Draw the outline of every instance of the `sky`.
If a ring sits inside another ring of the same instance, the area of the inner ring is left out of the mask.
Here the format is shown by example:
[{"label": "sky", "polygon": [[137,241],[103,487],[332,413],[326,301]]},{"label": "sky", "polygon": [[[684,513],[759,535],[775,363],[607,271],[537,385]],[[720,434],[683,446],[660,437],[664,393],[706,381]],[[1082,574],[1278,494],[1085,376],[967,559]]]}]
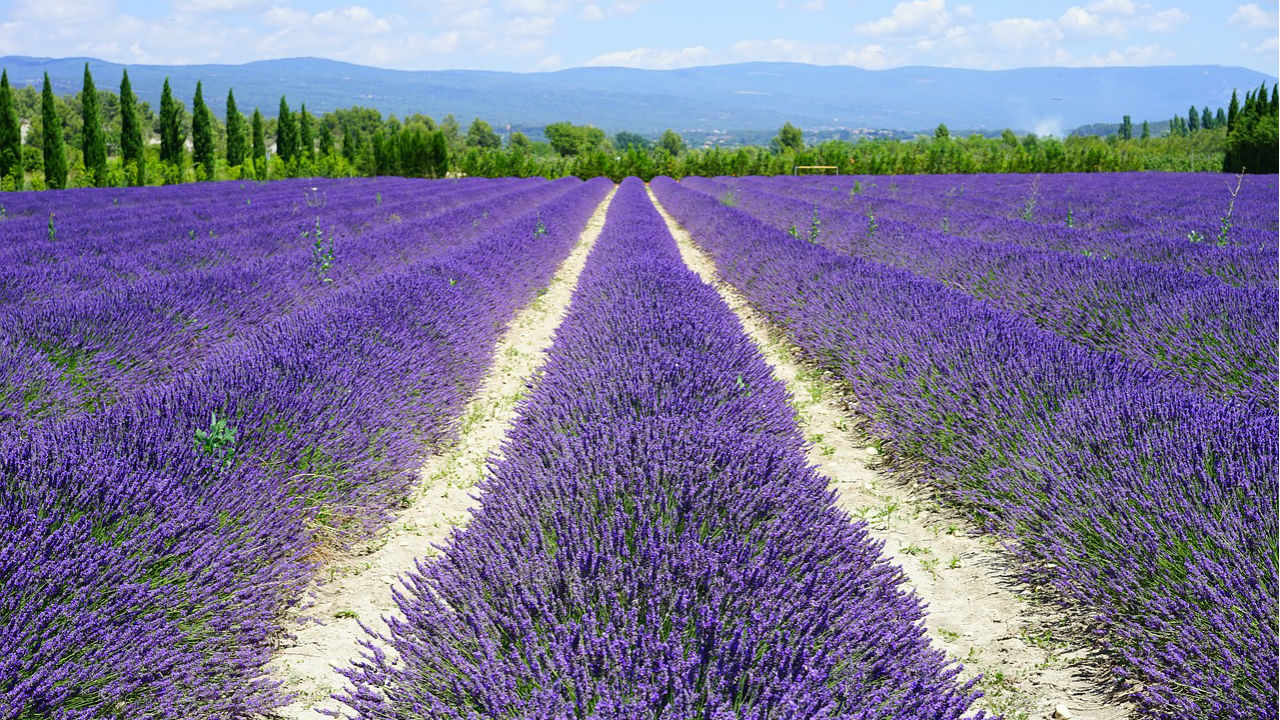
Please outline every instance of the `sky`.
[{"label": "sky", "polygon": [[880,69],[912,64],[989,69],[1035,66],[1206,64],[1237,65],[1277,75],[1279,23],[1276,1],[1190,0],[994,1],[908,0],[775,0],[365,0],[355,3],[319,0],[0,0],[0,55],[85,56],[131,64],[236,63],[282,57],[315,56],[381,67],[411,70],[458,68],[536,72],[588,65],[671,68],[749,61],[789,61]]}]

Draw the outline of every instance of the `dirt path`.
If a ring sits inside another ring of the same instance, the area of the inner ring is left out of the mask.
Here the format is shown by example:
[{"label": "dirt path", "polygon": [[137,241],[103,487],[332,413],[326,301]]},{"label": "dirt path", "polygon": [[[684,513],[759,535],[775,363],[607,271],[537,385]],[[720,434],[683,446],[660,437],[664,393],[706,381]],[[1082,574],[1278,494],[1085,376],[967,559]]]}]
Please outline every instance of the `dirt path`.
[{"label": "dirt path", "polygon": [[967,677],[982,674],[981,688],[986,695],[977,707],[1004,714],[1006,719],[1054,718],[1060,704],[1076,720],[1117,720],[1131,716],[1131,706],[1109,697],[1093,676],[1086,652],[1057,638],[1064,635],[1061,616],[1049,611],[1044,603],[1028,603],[1033,589],[1010,580],[1010,560],[989,537],[972,537],[967,523],[932,500],[924,486],[899,479],[880,469],[877,449],[857,428],[856,403],[842,395],[838,383],[798,358],[797,350],[754,311],[732,287],[719,279],[713,262],[649,193],[678,243],[685,264],[720,292],[792,396],[802,430],[811,443],[809,458],[831,480],[840,507],[869,523],[872,535],[885,542],[885,554],[901,567],[928,608],[926,627],[933,643],[964,663]]},{"label": "dirt path", "polygon": [[496,453],[515,416],[515,409],[530,379],[543,364],[555,329],[559,326],[588,255],[603,226],[613,190],[594,212],[575,247],[556,273],[545,291],[517,316],[495,348],[492,369],[465,410],[458,429],[458,442],[441,454],[432,456],[421,470],[422,482],[406,507],[380,536],[359,546],[321,572],[308,605],[296,611],[295,637],[278,650],[270,669],[299,699],[276,712],[281,718],[314,719],[327,718],[319,710],[342,707],[329,696],[343,687],[346,680],[332,669],[347,666],[361,654],[358,641],[366,638],[359,621],[381,632],[386,628],[381,616],[397,611],[391,592],[401,574],[413,569],[416,560],[438,554],[432,545],[441,543],[453,527],[465,524],[477,502],[474,497],[488,459]]}]

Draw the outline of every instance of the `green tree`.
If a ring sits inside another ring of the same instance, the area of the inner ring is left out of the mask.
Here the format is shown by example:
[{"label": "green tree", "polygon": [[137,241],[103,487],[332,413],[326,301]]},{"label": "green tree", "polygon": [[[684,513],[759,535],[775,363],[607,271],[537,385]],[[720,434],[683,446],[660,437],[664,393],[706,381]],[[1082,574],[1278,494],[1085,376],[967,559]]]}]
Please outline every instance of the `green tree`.
[{"label": "green tree", "polygon": [[192,122],[193,162],[201,171],[202,177],[213,180],[215,167],[215,147],[210,113],[203,100],[202,83],[198,81],[193,99]]},{"label": "green tree", "polygon": [[185,154],[184,150],[185,136],[183,125],[183,109],[173,98],[167,76],[162,89],[160,112],[160,160],[181,169]]},{"label": "green tree", "polygon": [[1150,137],[1150,129],[1148,121],[1144,120],[1142,125],[1141,136],[1141,140],[1148,140]]},{"label": "green tree", "polygon": [[433,177],[445,177],[448,171],[449,155],[447,139],[443,130],[436,130],[431,133],[429,151],[429,174]]},{"label": "green tree", "polygon": [[1197,110],[1194,106],[1191,106],[1187,117],[1187,124],[1189,132],[1194,132],[1198,130],[1200,125],[1199,120],[1199,114]]},{"label": "green tree", "polygon": [[21,178],[22,166],[21,132],[11,87],[5,71],[0,71],[0,176],[7,177],[16,176]]},{"label": "green tree", "polygon": [[532,143],[526,134],[519,131],[514,131],[510,136],[508,142],[509,148],[520,153],[529,153],[532,149]]},{"label": "green tree", "polygon": [[666,129],[660,137],[658,141],[658,147],[664,150],[672,157],[677,157],[685,152],[686,146],[684,139],[677,133],[671,129]]},{"label": "green tree", "polygon": [[296,144],[296,132],[294,119],[283,95],[280,101],[277,119],[276,138],[276,155],[286,162],[295,156]]},{"label": "green tree", "polygon": [[251,121],[252,143],[252,156],[255,177],[259,180],[265,180],[267,176],[267,165],[265,135],[262,115],[256,107]]},{"label": "green tree", "polygon": [[238,110],[234,96],[233,91],[229,89],[227,98],[225,127],[226,137],[226,157],[228,168],[243,165],[245,157],[245,129],[244,118]]},{"label": "green tree", "polygon": [[1227,114],[1227,128],[1229,133],[1234,129],[1239,113],[1239,102],[1237,92],[1234,88],[1230,101]]},{"label": "green tree", "polygon": [[1214,118],[1208,106],[1204,106],[1201,113],[1200,124],[1203,129],[1212,129],[1215,127],[1214,122]]},{"label": "green tree", "polygon": [[1214,126],[1215,128],[1222,127],[1226,127],[1227,123],[1225,112],[1222,107],[1219,107],[1216,112]]},{"label": "green tree", "polygon": [[795,152],[799,152],[804,150],[804,134],[797,126],[787,123],[778,130],[778,134],[770,144],[776,152],[782,152],[788,150]]},{"label": "green tree", "polygon": [[120,89],[121,138],[120,143],[122,160],[126,168],[133,165],[135,174],[129,181],[139,185],[145,184],[145,163],[143,158],[144,144],[143,146],[142,128],[139,122],[136,106],[137,101],[131,89],[131,85],[126,70],[122,74]]},{"label": "green tree", "polygon": [[319,155],[324,158],[331,157],[334,153],[334,140],[330,126],[326,123],[321,123],[320,126],[318,142],[319,148]]},{"label": "green tree", "polygon": [[98,94],[91,75],[87,61],[84,67],[83,84],[81,100],[83,124],[81,137],[84,165],[92,178],[94,186],[103,188],[107,183],[107,155],[104,132],[99,110]]},{"label": "green tree", "polygon": [[1119,136],[1121,140],[1127,140],[1132,139],[1132,123],[1130,115],[1124,115],[1119,130]]},{"label": "green tree", "polygon": [[62,122],[57,109],[48,74],[45,72],[42,93],[42,128],[44,175],[46,185],[52,189],[65,189],[67,177],[67,160],[64,147]]},{"label": "green tree", "polygon": [[300,157],[309,161],[314,159],[314,140],[312,128],[312,118],[306,109],[305,102],[300,107],[297,119],[297,151]]},{"label": "green tree", "polygon": [[466,146],[471,147],[493,149],[501,148],[501,138],[493,129],[489,123],[479,118],[475,118],[469,126],[466,135]]},{"label": "green tree", "polygon": [[935,139],[942,139],[950,137],[950,131],[944,123],[940,123],[935,130],[934,135]]},{"label": "green tree", "polygon": [[544,128],[544,134],[552,148],[560,155],[566,157],[574,157],[604,147],[607,142],[603,130],[589,126],[576,126],[566,122],[559,122],[548,125]]},{"label": "green tree", "polygon": [[638,134],[633,132],[624,131],[616,134],[614,138],[614,146],[621,150],[627,150],[633,148],[643,151],[647,151],[651,145],[650,141]]}]

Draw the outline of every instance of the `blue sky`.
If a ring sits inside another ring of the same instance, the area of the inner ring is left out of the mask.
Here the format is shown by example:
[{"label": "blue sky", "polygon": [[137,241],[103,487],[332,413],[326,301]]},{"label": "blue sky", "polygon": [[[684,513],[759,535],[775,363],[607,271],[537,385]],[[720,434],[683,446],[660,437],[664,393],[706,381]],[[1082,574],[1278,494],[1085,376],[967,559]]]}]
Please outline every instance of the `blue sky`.
[{"label": "blue sky", "polygon": [[352,3],[317,0],[0,0],[0,55],[89,56],[125,63],[235,63],[277,57],[316,56],[399,69],[468,68],[525,71],[592,65],[668,68],[756,60],[781,60],[878,68],[920,64],[987,69],[1047,65],[1078,66],[1103,65],[1208,64],[1239,65],[1277,75],[1277,1],[1241,2],[1230,0],[1081,0],[1065,2],[914,0],[770,0],[763,2],[668,0],[368,0]]}]

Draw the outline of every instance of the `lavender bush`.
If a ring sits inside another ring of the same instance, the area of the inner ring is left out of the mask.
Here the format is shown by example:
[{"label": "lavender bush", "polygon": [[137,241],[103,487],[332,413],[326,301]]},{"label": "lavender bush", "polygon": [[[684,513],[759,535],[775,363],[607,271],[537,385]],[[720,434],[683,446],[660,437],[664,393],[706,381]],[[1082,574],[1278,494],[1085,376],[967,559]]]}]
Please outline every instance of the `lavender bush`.
[{"label": "lavender bush", "polygon": [[1208,398],[1142,364],[1077,345],[1022,319],[932,281],[797,239],[713,198],[664,178],[652,183],[660,199],[714,258],[722,274],[815,360],[847,382],[891,451],[922,466],[941,488],[985,518],[991,528],[1018,542],[1030,578],[1051,584],[1091,616],[1098,637],[1148,717],[1276,718],[1277,714],[1277,497],[1275,414]]},{"label": "lavender bush", "polygon": [[[740,209],[781,230],[820,223],[810,239],[844,253],[910,270],[1025,317],[1071,341],[1125,356],[1178,376],[1191,387],[1216,397],[1236,399],[1273,411],[1277,408],[1275,286],[1232,287],[1215,278],[1122,258],[1102,258],[952,236],[921,225],[829,206],[818,192],[811,203],[771,192],[790,183],[789,178],[734,187]],[[717,197],[732,185],[696,178],[687,184]]]},{"label": "lavender bush", "polygon": [[[26,427],[13,423],[0,430],[0,616],[0,716],[20,718],[250,718],[282,703],[278,686],[263,675],[282,609],[294,601],[317,561],[311,556],[322,533],[376,525],[409,488],[424,453],[449,434],[452,422],[481,377],[500,329],[549,280],[610,184],[570,182],[565,191],[458,246],[338,287],[329,296],[220,345],[199,365],[95,412]],[[372,194],[381,179],[349,185]],[[540,217],[546,231],[533,233]]]},{"label": "lavender bush", "polygon": [[960,718],[977,693],[954,679],[958,670],[923,637],[921,604],[901,587],[903,575],[880,557],[880,546],[835,506],[825,480],[806,464],[800,435],[783,389],[716,292],[683,266],[673,241],[636,179],[621,185],[543,373],[486,484],[481,507],[465,530],[453,534],[443,556],[409,576],[387,639],[395,660],[376,645],[348,675],[356,686],[342,698],[362,718]]}]

